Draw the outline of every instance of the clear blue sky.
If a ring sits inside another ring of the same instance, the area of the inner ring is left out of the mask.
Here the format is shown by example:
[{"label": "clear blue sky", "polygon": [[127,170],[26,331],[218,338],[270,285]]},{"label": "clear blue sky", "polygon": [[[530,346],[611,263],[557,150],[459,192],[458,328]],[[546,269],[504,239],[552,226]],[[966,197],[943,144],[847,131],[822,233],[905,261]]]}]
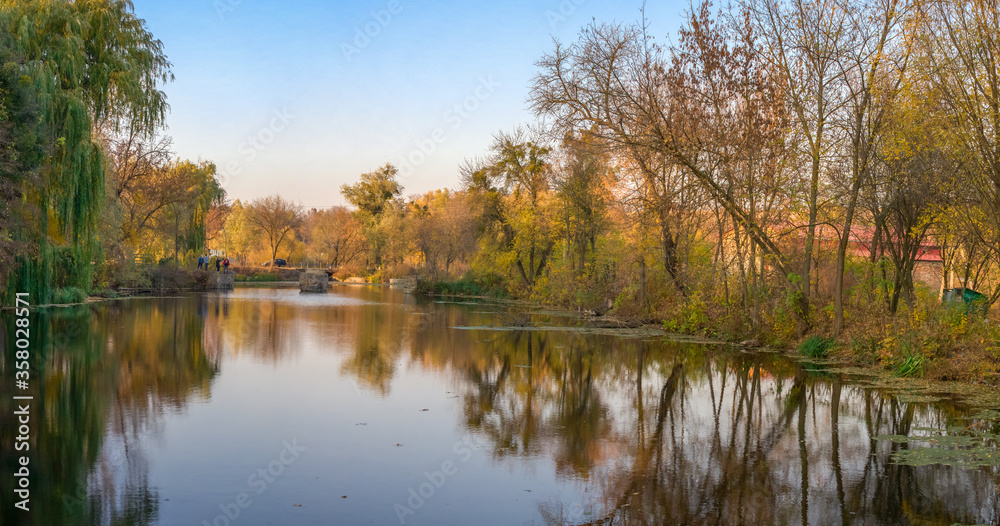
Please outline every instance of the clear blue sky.
[{"label": "clear blue sky", "polygon": [[[135,11],[163,43],[177,79],[164,87],[171,107],[167,125],[178,157],[215,161],[231,198],[246,199],[276,193],[309,207],[343,204],[339,186],[390,161],[403,169],[402,182],[407,195],[458,185],[458,167],[464,159],[484,153],[493,133],[533,121],[525,103],[536,60],[553,49],[553,38],[571,43],[590,20],[638,22],[642,0],[575,0],[480,2],[394,0],[356,1],[174,0],[135,0]],[[683,1],[649,1],[645,11],[658,42],[675,33],[690,3]]]}]

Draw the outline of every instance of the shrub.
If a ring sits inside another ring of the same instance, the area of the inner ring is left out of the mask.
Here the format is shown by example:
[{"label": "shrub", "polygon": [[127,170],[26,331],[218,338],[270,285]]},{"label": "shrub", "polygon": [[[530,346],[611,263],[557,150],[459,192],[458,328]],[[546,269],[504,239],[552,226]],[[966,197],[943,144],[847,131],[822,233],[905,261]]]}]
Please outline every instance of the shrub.
[{"label": "shrub", "polygon": [[438,282],[433,285],[438,294],[451,295],[478,296],[483,295],[483,290],[478,283],[472,280],[462,280],[451,282]]},{"label": "shrub", "polygon": [[896,367],[895,374],[900,377],[911,377],[916,376],[923,377],[924,373],[924,365],[925,359],[923,355],[918,352],[905,352],[903,358]]},{"label": "shrub", "polygon": [[714,329],[708,306],[699,293],[695,293],[680,304],[680,308],[674,313],[665,319],[663,325],[666,331],[688,334],[711,334]]},{"label": "shrub", "polygon": [[192,283],[189,279],[188,273],[168,265],[149,269],[149,279],[152,287],[160,291],[175,291],[184,289]]},{"label": "shrub", "polygon": [[418,294],[431,295],[435,294],[442,295],[471,296],[495,296],[494,291],[485,289],[483,285],[477,281],[467,277],[456,281],[441,281],[419,280],[415,291]]},{"label": "shrub", "polygon": [[69,304],[84,303],[87,298],[87,294],[81,289],[77,287],[68,287],[57,289],[53,294],[52,303],[57,304]]},{"label": "shrub", "polygon": [[854,357],[861,363],[870,364],[877,363],[879,357],[880,341],[870,335],[866,335],[852,338],[850,344],[849,348]]},{"label": "shrub", "polygon": [[193,278],[196,286],[200,289],[205,289],[207,286],[209,278],[208,272],[201,270],[197,270],[193,272]]}]

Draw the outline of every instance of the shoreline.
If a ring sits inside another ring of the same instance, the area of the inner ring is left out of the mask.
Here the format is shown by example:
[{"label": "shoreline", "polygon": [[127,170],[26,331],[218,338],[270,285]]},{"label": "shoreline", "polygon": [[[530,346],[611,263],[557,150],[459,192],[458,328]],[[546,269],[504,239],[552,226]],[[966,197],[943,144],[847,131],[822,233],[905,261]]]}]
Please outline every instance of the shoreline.
[{"label": "shoreline", "polygon": [[[816,358],[802,355],[794,345],[789,345],[780,347],[762,346],[757,340],[731,340],[692,333],[672,332],[664,329],[663,325],[667,320],[652,322],[648,319],[601,315],[593,316],[562,306],[519,300],[457,294],[421,293],[424,297],[474,299],[490,302],[553,310],[576,314],[579,319],[601,324],[590,328],[611,330],[648,329],[657,328],[663,335],[676,337],[678,341],[691,341],[698,338],[705,343],[728,345],[743,352],[755,354],[764,353],[778,353],[797,361],[828,365],[835,365],[839,369],[847,368],[874,372],[881,378],[901,381],[930,382],[974,387],[993,388],[1000,387],[1000,373],[994,373],[977,379],[963,380],[917,377],[905,377],[892,374],[890,370],[880,365],[866,363],[844,352],[848,343],[842,339],[833,339],[834,347],[827,356]],[[996,407],[1000,407],[999,399]]]},{"label": "shoreline", "polygon": [[[728,346],[732,351],[755,355],[776,353],[799,363],[808,363],[827,368],[831,372],[849,375],[875,377],[887,385],[900,384],[929,389],[931,385],[940,387],[939,393],[960,395],[970,389],[995,390],[1000,384],[1000,374],[973,380],[957,380],[919,377],[903,377],[892,374],[890,370],[881,366],[864,363],[842,352],[844,341],[835,340],[837,347],[827,356],[819,358],[809,357],[798,352],[794,346],[773,347],[761,345],[753,340],[739,341],[688,333],[667,331],[663,326],[663,321],[651,323],[649,319],[616,316],[592,315],[562,306],[522,300],[486,296],[443,293],[421,293],[415,295],[429,299],[473,300],[487,304],[519,307],[534,310],[556,311],[583,323],[578,329],[615,333],[628,338],[628,331],[642,331],[641,336],[661,337],[672,342]],[[33,305],[33,308],[58,309],[122,300],[141,299],[164,299],[175,298],[188,294],[199,294],[224,291],[185,290],[170,294],[136,294],[110,298],[91,296],[81,303]],[[233,288],[295,288],[299,283],[292,281],[276,281],[272,282],[236,282]],[[392,287],[396,285],[385,283],[365,283],[331,282],[330,286],[367,286]],[[995,395],[997,399],[992,406],[1000,409],[1000,395]],[[0,311],[11,310],[15,307],[3,307]],[[526,330],[539,329],[531,327],[522,327]]]}]

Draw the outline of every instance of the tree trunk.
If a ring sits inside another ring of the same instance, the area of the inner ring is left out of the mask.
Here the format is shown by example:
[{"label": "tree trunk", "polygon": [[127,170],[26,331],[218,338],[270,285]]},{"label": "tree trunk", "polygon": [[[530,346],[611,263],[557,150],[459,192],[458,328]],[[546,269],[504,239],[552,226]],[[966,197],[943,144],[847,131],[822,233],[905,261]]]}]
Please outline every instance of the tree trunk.
[{"label": "tree trunk", "polygon": [[[820,167],[819,151],[814,152],[812,167],[812,178],[810,187],[809,208],[809,220],[804,247],[804,252],[800,291],[801,294],[797,302],[799,313],[797,317],[797,334],[800,338],[810,329],[810,307],[812,258],[818,212],[818,190]],[[822,131],[817,132],[817,142],[819,142]]]},{"label": "tree trunk", "polygon": [[835,311],[833,335],[835,337],[839,335],[843,329],[844,317],[843,297],[844,293],[844,281],[846,269],[846,253],[850,240],[850,236],[861,184],[859,161],[855,158],[854,177],[852,184],[847,208],[845,215],[844,229],[840,237],[836,258],[836,265],[834,291],[834,303]]}]

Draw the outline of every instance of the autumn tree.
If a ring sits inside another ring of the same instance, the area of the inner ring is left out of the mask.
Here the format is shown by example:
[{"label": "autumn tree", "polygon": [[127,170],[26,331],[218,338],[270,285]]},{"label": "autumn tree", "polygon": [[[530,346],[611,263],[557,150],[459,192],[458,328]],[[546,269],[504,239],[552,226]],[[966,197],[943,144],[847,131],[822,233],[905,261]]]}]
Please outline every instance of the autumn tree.
[{"label": "autumn tree", "polygon": [[881,139],[884,135],[897,98],[907,78],[907,69],[911,50],[905,30],[905,24],[913,3],[907,0],[874,0],[866,3],[844,2],[838,6],[848,14],[847,30],[851,36],[840,64],[846,98],[844,111],[840,121],[849,146],[849,170],[841,170],[848,176],[840,179],[834,171],[834,185],[838,187],[843,217],[838,243],[834,280],[834,335],[841,333],[844,322],[844,282],[848,247],[852,238],[861,187],[871,181],[871,171]]},{"label": "autumn tree", "polygon": [[259,245],[262,234],[258,225],[250,219],[250,208],[249,203],[243,203],[240,199],[232,203],[230,211],[225,220],[225,253],[232,255],[244,264],[248,264],[251,257]]},{"label": "autumn tree", "polygon": [[[149,138],[146,131],[137,125],[126,124],[118,135],[111,130],[105,130],[105,138],[111,163],[110,177],[111,199],[109,206],[119,209],[119,227],[118,243],[134,249],[143,235],[144,231],[150,227],[152,218],[173,201],[184,197],[177,195],[178,188],[166,188],[160,185],[162,173],[170,163],[172,155],[170,138],[163,136],[156,138]],[[123,247],[117,246],[115,256],[125,257]]]},{"label": "autumn tree", "polygon": [[[994,260],[1000,261],[1000,179],[1000,41],[997,37],[997,28],[1000,23],[1000,11],[995,0],[973,0],[963,1],[929,0],[918,4],[919,10],[921,56],[917,64],[920,75],[933,88],[927,93],[944,107],[945,124],[939,131],[949,142],[948,154],[959,167],[962,186],[967,190],[951,210],[984,250],[991,252]],[[1000,283],[990,294],[991,303],[1000,298]]]},{"label": "autumn tree", "polygon": [[[661,235],[665,266],[682,295],[685,287],[679,267],[675,264],[678,218],[691,220],[709,210],[698,203],[707,201],[718,205],[751,243],[788,289],[801,289],[794,263],[780,241],[780,233],[757,211],[780,204],[786,207],[800,186],[793,182],[784,134],[787,122],[781,84],[771,82],[775,75],[759,57],[753,33],[714,21],[705,3],[691,14],[679,46],[666,51],[652,43],[642,27],[591,23],[574,45],[559,45],[538,63],[541,69],[532,85],[532,108],[565,129],[588,128],[625,154],[641,177],[637,189],[647,189],[639,195],[654,197],[652,212],[660,214],[659,229],[670,228]],[[746,176],[760,177],[755,191],[747,182]],[[796,313],[801,326],[805,311],[799,307]],[[766,190],[762,199],[748,199]],[[685,200],[681,192],[692,190]]]},{"label": "autumn tree", "polygon": [[774,80],[785,87],[785,98],[795,120],[799,149],[807,162],[802,203],[805,210],[803,251],[799,274],[798,333],[803,334],[808,328],[810,312],[811,279],[820,206],[820,182],[831,175],[827,171],[832,164],[838,136],[831,129],[838,112],[845,106],[844,93],[845,70],[841,65],[845,60],[850,36],[849,9],[831,0],[750,0],[744,3],[751,22],[749,26],[761,43],[760,52],[762,58],[776,75]]},{"label": "autumn tree", "polygon": [[447,274],[456,262],[469,260],[475,248],[476,238],[476,221],[467,195],[464,191],[454,192],[447,190],[438,190],[413,198],[407,209],[410,226],[409,232],[413,239],[413,246],[420,254],[424,263],[433,275],[442,269]]},{"label": "autumn tree", "polygon": [[450,273],[455,263],[460,262],[468,263],[472,259],[476,246],[476,220],[469,195],[463,191],[449,193],[444,203],[438,202],[435,208],[438,220],[437,225],[437,236],[441,241],[441,247],[438,253],[440,260],[443,264],[445,273]]},{"label": "autumn tree", "polygon": [[287,200],[278,195],[269,196],[252,200],[247,207],[247,218],[261,233],[266,239],[270,252],[271,262],[277,257],[278,250],[281,246],[295,230],[301,226],[303,219],[302,207]]},{"label": "autumn tree", "polygon": [[531,138],[524,129],[509,133],[497,133],[487,158],[467,164],[463,169],[463,184],[479,208],[484,239],[500,258],[501,267],[507,267],[519,277],[523,286],[530,290],[547,267],[558,240],[561,236],[553,216],[552,172],[549,160],[550,149]]},{"label": "autumn tree", "polygon": [[207,219],[212,209],[225,202],[225,193],[216,177],[216,168],[213,163],[207,162],[176,161],[167,166],[160,184],[176,199],[171,200],[158,217],[158,224],[162,239],[173,245],[173,258],[177,263],[181,254],[199,253],[206,250],[208,238]]},{"label": "autumn tree", "polygon": [[341,186],[341,194],[358,210],[359,218],[363,225],[370,250],[370,262],[377,267],[382,265],[383,248],[385,243],[379,225],[387,208],[401,195],[403,189],[397,180],[398,168],[388,163],[375,171],[362,174],[359,181],[352,185],[345,184]]},{"label": "autumn tree", "polygon": [[578,275],[584,275],[588,252],[596,251],[598,238],[609,225],[608,215],[616,175],[611,167],[608,153],[593,135],[584,133],[579,136],[568,135],[563,142],[561,151],[563,160],[555,170],[555,183],[562,208],[561,219],[566,236],[566,250],[573,253],[571,264]]},{"label": "autumn tree", "polygon": [[305,221],[306,229],[308,233],[308,243],[311,256],[317,258],[325,264],[329,263],[333,269],[349,265],[366,250],[364,235],[361,223],[346,207],[337,206],[329,209],[313,209],[308,212]]}]

